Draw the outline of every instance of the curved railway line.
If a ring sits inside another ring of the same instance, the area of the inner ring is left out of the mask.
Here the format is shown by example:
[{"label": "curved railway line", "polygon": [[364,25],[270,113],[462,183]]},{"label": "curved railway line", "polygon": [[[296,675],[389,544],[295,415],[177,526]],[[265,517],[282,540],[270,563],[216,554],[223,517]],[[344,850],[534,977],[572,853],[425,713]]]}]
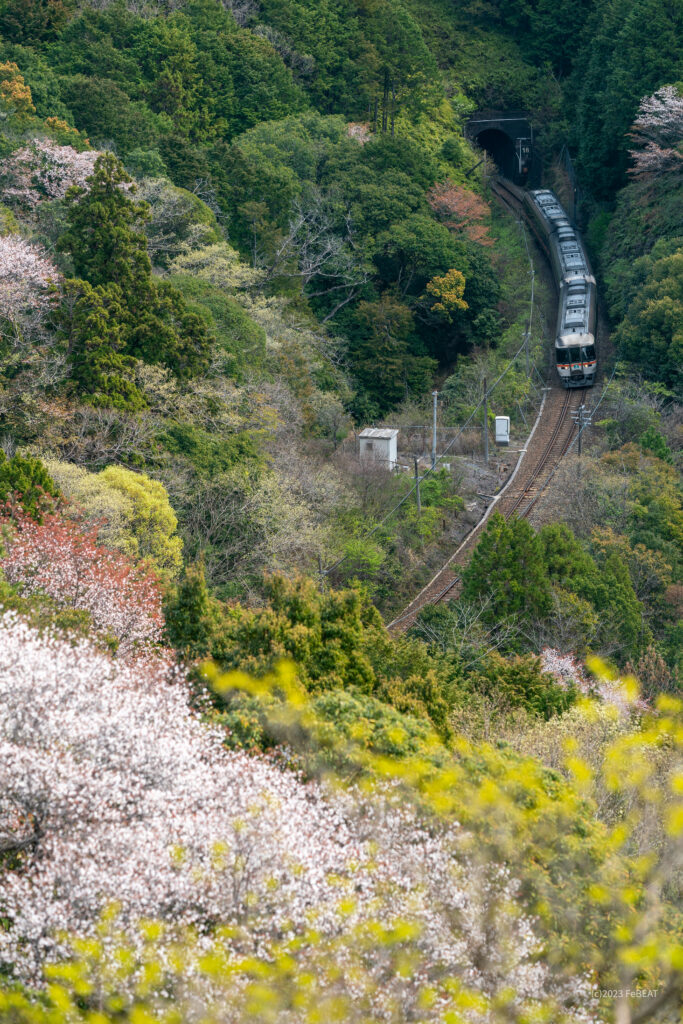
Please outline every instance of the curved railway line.
[{"label": "curved railway line", "polygon": [[[567,389],[557,386],[546,388],[539,414],[512,476],[487,508],[486,513],[468,534],[454,553],[411,603],[386,627],[393,632],[405,632],[413,625],[421,609],[426,606],[457,597],[460,591],[461,569],[468,560],[490,515],[495,511],[503,515],[506,520],[515,514],[523,518],[529,515],[540,497],[550,475],[571,446],[577,427],[571,415],[584,400],[584,391],[576,389]],[[516,187],[497,179],[492,179],[491,187],[500,200],[518,216],[524,216],[524,209]]]}]

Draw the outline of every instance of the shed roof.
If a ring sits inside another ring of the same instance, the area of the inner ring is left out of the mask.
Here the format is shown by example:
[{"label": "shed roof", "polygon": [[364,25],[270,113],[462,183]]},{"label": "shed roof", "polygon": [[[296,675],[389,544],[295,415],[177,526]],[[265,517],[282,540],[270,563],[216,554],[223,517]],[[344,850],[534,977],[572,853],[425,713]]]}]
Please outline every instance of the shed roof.
[{"label": "shed roof", "polygon": [[380,439],[390,440],[397,436],[399,432],[399,429],[389,428],[364,428],[359,435],[360,438]]}]

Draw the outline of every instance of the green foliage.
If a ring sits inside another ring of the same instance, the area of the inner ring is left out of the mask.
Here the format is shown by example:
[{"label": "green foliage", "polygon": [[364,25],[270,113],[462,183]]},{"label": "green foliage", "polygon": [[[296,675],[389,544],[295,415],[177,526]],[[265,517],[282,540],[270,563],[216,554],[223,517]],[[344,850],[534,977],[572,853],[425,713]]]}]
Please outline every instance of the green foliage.
[{"label": "green foliage", "polygon": [[503,649],[533,648],[534,639],[570,650],[604,650],[616,655],[621,662],[638,656],[651,640],[651,633],[644,616],[645,610],[634,589],[633,580],[659,571],[652,563],[647,567],[632,550],[610,544],[593,546],[593,556],[575,537],[565,524],[547,524],[536,535],[524,519],[505,521],[496,513],[491,520],[463,574],[463,599],[481,604],[481,622],[499,628],[505,624],[516,627],[502,645]]},{"label": "green foliage", "polygon": [[54,38],[66,22],[73,8],[72,0],[9,0],[5,0],[0,13],[0,32],[5,39],[11,42],[33,44],[37,41],[42,41]]},{"label": "green foliage", "polygon": [[89,521],[100,525],[100,540],[108,546],[123,552],[135,561],[147,560],[162,579],[168,580],[178,575],[182,564],[182,542],[177,532],[178,521],[169,501],[168,493],[162,483],[120,466],[109,466],[97,474],[71,464],[49,461],[49,469],[65,495]]},{"label": "green foliage", "polygon": [[420,350],[421,346],[415,335],[413,315],[408,307],[389,295],[384,295],[379,302],[360,302],[357,313],[358,330],[350,348],[356,374],[377,411],[381,413],[413,394],[422,394],[429,386],[436,363]]},{"label": "green foliage", "polygon": [[[418,641],[392,640],[386,632],[379,614],[359,590],[334,591],[320,595],[311,581],[300,579],[293,582],[276,575],[266,581],[267,606],[261,610],[227,606],[216,620],[208,650],[221,666],[263,675],[285,658],[295,664],[298,678],[310,693],[352,690],[358,700],[362,694],[383,700],[401,711],[428,722],[442,737],[449,736],[448,710],[455,681],[453,666],[430,655]],[[241,717],[246,713],[242,704],[233,711]]]},{"label": "green foliage", "polygon": [[643,434],[640,439],[639,444],[642,450],[647,454],[651,454],[663,461],[671,464],[673,460],[671,450],[668,446],[665,439],[659,431],[651,425]]},{"label": "green foliage", "polygon": [[134,411],[145,406],[144,398],[132,379],[135,363],[134,358],[122,352],[125,346],[124,325],[127,317],[120,288],[114,284],[94,288],[86,281],[71,278],[64,283],[63,300],[58,319],[70,353],[73,378],[77,385],[82,399],[95,406],[111,406],[124,410]]},{"label": "green foliage", "polygon": [[18,507],[26,514],[40,522],[42,513],[52,505],[53,501],[61,496],[59,490],[44,464],[37,458],[15,454],[9,459],[0,449],[0,501],[10,513]]},{"label": "green foliage", "polygon": [[[226,133],[231,136],[264,119],[277,119],[304,105],[303,96],[271,44],[247,31],[238,29],[230,15],[216,2],[197,0],[171,17],[138,18],[119,3],[104,11],[87,9],[67,26],[49,52],[50,61],[62,76],[62,95],[72,109],[78,125],[99,142],[114,137],[123,155],[138,147],[158,149],[177,183],[193,185],[192,176],[207,158],[206,146]],[[102,103],[83,103],[79,92],[83,92],[97,95]]]},{"label": "green foliage", "polygon": [[200,475],[211,478],[232,468],[251,465],[253,469],[263,462],[257,440],[251,432],[237,432],[217,437],[192,423],[182,422],[171,422],[159,438],[165,449],[171,453],[184,455]]},{"label": "green foliage", "polygon": [[319,109],[358,117],[367,116],[368,108],[376,98],[381,100],[388,83],[398,106],[416,106],[438,79],[436,64],[423,38],[420,21],[412,15],[408,3],[379,0],[361,6],[348,0],[293,0],[268,0],[260,6],[260,17],[275,30],[274,43],[291,47],[288,58],[305,88]]},{"label": "green foliage", "polygon": [[493,513],[469,563],[463,572],[463,596],[467,601],[491,596],[486,612],[487,619],[496,620],[524,616],[541,618],[549,612],[551,603],[550,588],[544,562],[542,544],[526,520],[514,517],[507,521],[498,513]]},{"label": "green foliage", "polygon": [[247,369],[254,371],[263,365],[266,352],[266,335],[264,329],[248,316],[244,308],[221,289],[207,281],[186,275],[175,274],[170,279],[170,283],[182,294],[189,309],[205,318],[208,332],[215,338],[218,348],[225,356],[223,370],[227,375],[239,378]]},{"label": "green foliage", "polygon": [[[114,145],[136,176],[168,174],[176,186],[201,190],[211,204],[229,217],[231,238],[260,268],[278,264],[272,286],[293,297],[303,290],[317,316],[328,318],[346,312],[353,335],[357,303],[381,301],[382,296],[362,283],[372,273],[379,234],[398,231],[408,217],[428,213],[424,190],[463,161],[463,145],[443,149],[459,118],[444,96],[436,60],[422,34],[422,18],[401,0],[373,0],[360,8],[349,0],[283,2],[271,0],[242,29],[216,0],[194,0],[168,16],[137,17],[121,1],[104,10],[85,9],[63,26],[52,41],[31,39],[41,52],[26,56],[30,84],[40,87],[39,114],[48,99],[96,145]],[[140,206],[125,230],[131,281],[123,282],[115,260],[107,277],[112,231],[85,260],[75,221],[62,242],[74,257],[74,274],[95,286],[118,282],[128,310],[145,310],[134,339],[127,336],[121,354],[164,363],[182,375],[192,375],[206,363],[202,333],[207,327],[229,339],[217,296],[191,295],[188,281],[183,286],[192,309],[183,311],[166,293],[132,303],[129,285],[144,273],[132,236],[143,234]],[[418,314],[412,333],[416,337],[398,368],[403,389],[393,388],[395,402],[410,388],[421,388],[432,368],[427,354],[446,362],[454,352],[487,333],[481,316],[495,305],[495,279],[484,255],[472,250],[457,266],[467,273],[471,316],[457,327],[429,324]],[[309,277],[298,264],[310,264],[303,235],[294,239],[283,258],[280,246],[299,207],[305,216],[319,207],[325,225],[318,248],[338,249],[338,258]],[[118,358],[108,381],[81,383],[102,402],[133,410],[136,396],[124,393],[115,403],[116,375],[126,377]],[[364,116],[379,102],[377,134],[361,143],[348,135],[347,118]],[[427,218],[423,244],[443,245],[444,230]],[[226,371],[239,377],[243,359],[228,340]],[[399,299],[414,314],[422,291],[413,289]],[[402,290],[405,283],[379,276],[379,292]],[[105,221],[115,223],[129,197],[121,189],[118,213],[108,208]],[[83,197],[82,227],[90,224],[89,204]],[[457,268],[447,260],[435,261],[441,274]],[[378,410],[377,395],[369,394],[364,409]],[[151,247],[157,261],[165,267],[169,256]],[[174,333],[191,338],[193,345],[178,346]],[[368,375],[361,366],[356,379],[364,386]]]},{"label": "green foliage", "polygon": [[543,551],[543,557],[549,579],[555,585],[570,591],[581,598],[592,600],[601,584],[600,573],[595,562],[565,524],[553,523],[543,526],[538,535]]},{"label": "green foliage", "polygon": [[633,296],[616,333],[616,341],[621,344],[624,356],[642,367],[648,376],[681,388],[681,366],[683,359],[683,249],[679,248],[675,253],[655,260],[644,256],[640,262],[646,272],[644,280]]},{"label": "green foliage", "polygon": [[148,207],[131,199],[129,193],[135,186],[121,163],[111,152],[98,157],[88,190],[74,188],[69,196],[69,228],[60,240],[60,248],[68,252],[76,273],[95,287],[116,284],[126,299],[142,301],[145,297],[145,287],[151,271],[145,235],[140,228],[149,215]]},{"label": "green foliage", "polygon": [[532,714],[548,719],[567,710],[577,698],[574,690],[561,688],[541,667],[540,658],[531,655],[514,657],[507,660],[495,652],[490,655],[479,669],[468,678],[468,684],[474,691],[513,707],[521,707]]},{"label": "green foliage", "polygon": [[[155,158],[160,160],[157,153],[141,152],[137,165],[139,169],[141,160],[152,167],[137,186],[137,193],[149,208],[149,215],[145,222],[150,257],[155,265],[167,271],[174,255],[218,243],[222,237],[215,213],[195,194],[172,184],[168,178],[155,171],[153,166]],[[130,157],[126,164],[130,172]]]},{"label": "green foliage", "polygon": [[20,229],[18,221],[11,210],[3,204],[0,204],[0,237],[12,234],[18,233]]},{"label": "green foliage", "polygon": [[153,282],[146,238],[140,227],[149,214],[148,207],[129,198],[130,178],[112,153],[98,157],[88,191],[73,189],[69,197],[68,229],[60,240],[60,247],[68,252],[75,269],[86,283],[72,282],[66,298],[76,297],[75,307],[68,301],[65,315],[75,377],[96,404],[112,404],[131,409],[142,404],[135,388],[123,376],[132,366],[131,357],[169,366],[179,377],[189,377],[208,367],[210,341],[203,318],[188,310],[180,292],[167,282]]},{"label": "green foliage", "polygon": [[208,657],[215,616],[214,605],[208,591],[202,563],[186,566],[179,584],[167,597],[164,607],[164,612],[167,637],[172,646],[185,658],[193,659]]},{"label": "green foliage", "polygon": [[574,72],[567,98],[575,114],[573,129],[582,170],[594,193],[601,198],[609,197],[623,183],[627,164],[628,132],[633,121],[641,98],[679,77],[683,37],[680,4],[663,5],[655,0],[599,0],[586,21],[585,41],[574,67]]},{"label": "green foliage", "polygon": [[[311,762],[319,767],[345,767],[344,753],[350,742],[373,755],[403,759],[422,756],[437,764],[444,764],[446,752],[437,741],[422,702],[414,705],[417,714],[410,711],[356,690],[333,689],[311,698],[311,709],[317,720],[316,741],[310,752]],[[283,740],[280,729],[273,725],[282,709],[281,699],[264,695],[256,697],[236,692],[227,697],[225,709],[210,717],[226,731],[226,742],[229,747],[250,750],[268,750]],[[446,736],[450,730],[444,724]]]},{"label": "green foliage", "polygon": [[[662,553],[678,578],[683,568],[683,502],[678,477],[675,469],[658,459],[645,455],[634,445],[628,445],[618,451],[603,456],[604,467],[615,471],[620,470],[628,474],[625,508],[627,515],[627,532],[629,539],[634,546],[640,543],[651,550]],[[622,509],[625,503],[621,497]]]}]

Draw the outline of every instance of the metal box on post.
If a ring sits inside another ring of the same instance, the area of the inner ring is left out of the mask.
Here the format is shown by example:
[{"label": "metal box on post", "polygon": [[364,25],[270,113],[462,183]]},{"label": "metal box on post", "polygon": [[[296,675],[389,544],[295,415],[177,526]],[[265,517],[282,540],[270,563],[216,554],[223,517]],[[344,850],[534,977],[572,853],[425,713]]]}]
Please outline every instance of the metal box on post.
[{"label": "metal box on post", "polygon": [[497,445],[505,445],[509,444],[510,426],[510,416],[495,416],[495,440]]}]

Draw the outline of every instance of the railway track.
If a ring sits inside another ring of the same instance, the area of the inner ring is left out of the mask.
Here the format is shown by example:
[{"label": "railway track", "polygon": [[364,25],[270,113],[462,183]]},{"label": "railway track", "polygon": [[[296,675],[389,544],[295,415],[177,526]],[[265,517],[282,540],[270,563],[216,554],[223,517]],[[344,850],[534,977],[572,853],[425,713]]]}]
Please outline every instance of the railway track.
[{"label": "railway track", "polygon": [[[391,632],[405,632],[415,621],[422,607],[458,596],[460,589],[462,566],[467,562],[491,513],[495,511],[503,515],[506,520],[515,514],[523,518],[527,517],[536,504],[550,475],[570,447],[575,434],[576,427],[571,414],[583,402],[584,390],[555,387],[546,390],[545,397],[536,423],[515,471],[509,481],[487,509],[485,515],[471,531],[451,557],[427,585],[398,617],[387,625]],[[489,185],[497,196],[517,217],[525,217],[521,190],[501,178],[492,178]],[[536,238],[544,250],[542,239]]]},{"label": "railway track", "polygon": [[391,632],[404,632],[413,625],[422,607],[458,596],[460,588],[462,567],[466,564],[491,514],[498,511],[507,520],[516,514],[522,518],[529,514],[539,498],[549,475],[571,446],[576,427],[570,413],[582,402],[583,391],[554,388],[547,391],[539,417],[515,472],[503,489],[489,506],[485,515],[464,540],[448,561],[402,613],[387,626]]}]

